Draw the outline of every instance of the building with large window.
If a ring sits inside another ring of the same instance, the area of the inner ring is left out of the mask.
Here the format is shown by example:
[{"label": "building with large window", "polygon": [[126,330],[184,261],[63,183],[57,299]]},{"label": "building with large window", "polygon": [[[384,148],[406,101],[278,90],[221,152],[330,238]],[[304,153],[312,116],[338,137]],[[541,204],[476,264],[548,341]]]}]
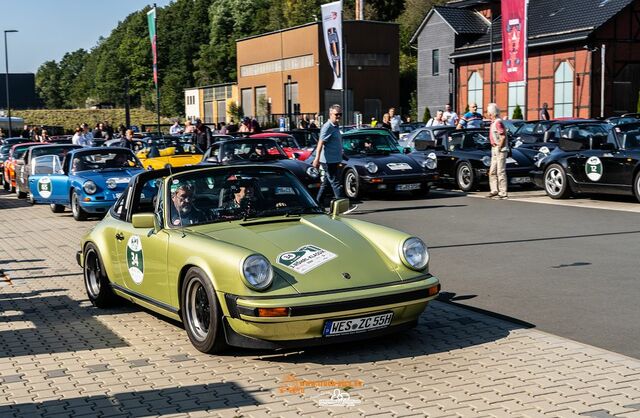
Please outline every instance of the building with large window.
[{"label": "building with large window", "polygon": [[[527,119],[537,119],[543,104],[547,103],[551,117],[595,117],[601,115],[601,91],[604,91],[604,108],[602,113],[606,116],[637,111],[640,92],[640,2],[635,0],[538,0],[529,2],[528,19],[528,55],[527,82],[507,83],[500,82],[502,49],[500,1],[484,0],[456,0],[430,10],[412,39],[418,48],[418,110],[428,106],[432,112],[450,101],[460,113],[473,100],[484,109],[492,99],[510,118],[518,105]],[[435,57],[441,62],[437,74],[432,62]],[[449,34],[448,38],[433,36],[433,32]],[[447,77],[443,77],[442,70],[448,71]],[[493,41],[489,39],[492,25]],[[604,66],[604,84],[601,77]],[[493,62],[489,57],[493,50]],[[603,50],[605,59],[601,61]]]},{"label": "building with large window", "polygon": [[[294,116],[322,114],[326,116],[328,106],[335,103],[343,104],[343,93],[339,90],[332,90],[333,70],[328,60],[325,50],[321,24],[316,22],[238,40],[237,44],[237,69],[240,104],[245,115],[263,119],[281,116]],[[398,106],[399,98],[399,29],[398,24],[369,21],[345,21],[343,27],[347,61],[346,82],[347,86],[346,101],[350,122],[354,111],[362,113],[365,121],[373,117],[380,119],[389,107]]]},{"label": "building with large window", "polygon": [[185,98],[185,117],[190,120],[201,119],[205,124],[209,124],[222,122],[229,123],[231,118],[228,112],[230,104],[238,102],[238,91],[236,83],[222,83],[224,84],[209,85],[201,87],[188,88],[184,90]]}]

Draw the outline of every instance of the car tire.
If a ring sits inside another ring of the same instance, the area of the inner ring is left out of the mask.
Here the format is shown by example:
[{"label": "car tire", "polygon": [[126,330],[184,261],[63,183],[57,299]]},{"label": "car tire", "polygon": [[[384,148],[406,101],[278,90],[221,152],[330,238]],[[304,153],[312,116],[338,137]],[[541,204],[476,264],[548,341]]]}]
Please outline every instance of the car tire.
[{"label": "car tire", "polygon": [[464,192],[469,192],[475,190],[475,175],[472,167],[470,163],[466,162],[463,162],[458,165],[456,172],[456,181],[458,188]]},{"label": "car tire", "polygon": [[116,301],[116,296],[112,290],[111,285],[99,253],[97,248],[94,244],[90,243],[85,246],[84,253],[83,272],[85,287],[89,299],[93,305],[99,308],[106,308],[114,305]]},{"label": "car tire", "polygon": [[50,208],[53,213],[63,213],[65,209],[65,207],[64,205],[54,204],[50,204]]},{"label": "car tire", "polygon": [[31,205],[34,205],[35,203],[35,201],[31,192],[28,192],[27,195],[27,203]]},{"label": "car tire", "polygon": [[634,180],[634,193],[637,200],[640,201],[640,171],[636,173]]},{"label": "car tire", "polygon": [[16,180],[16,189],[15,187],[16,193],[18,198],[22,199],[27,197],[27,193],[22,191],[18,182]]},{"label": "car tire", "polygon": [[419,197],[417,198],[429,196],[430,190],[430,186],[427,184],[421,184],[421,188],[419,190],[415,190],[411,191],[411,194],[415,197]]},{"label": "car tire", "polygon": [[544,188],[547,195],[553,199],[563,199],[569,197],[571,193],[568,183],[566,173],[563,167],[558,164],[551,164],[545,169],[544,176]]},{"label": "car tire", "polygon": [[345,196],[346,196],[350,199],[358,199],[360,194],[359,181],[357,173],[353,170],[349,169],[345,173],[343,177],[343,184]]},{"label": "car tire", "polygon": [[222,312],[219,305],[212,282],[202,270],[196,267],[192,267],[186,272],[181,291],[181,315],[186,332],[191,342],[196,349],[204,353],[217,353],[223,351],[227,346],[224,334],[222,320]]},{"label": "car tire", "polygon": [[71,197],[71,207],[73,218],[77,221],[83,221],[87,219],[87,213],[81,208],[80,203],[80,199],[77,192],[74,190]]}]

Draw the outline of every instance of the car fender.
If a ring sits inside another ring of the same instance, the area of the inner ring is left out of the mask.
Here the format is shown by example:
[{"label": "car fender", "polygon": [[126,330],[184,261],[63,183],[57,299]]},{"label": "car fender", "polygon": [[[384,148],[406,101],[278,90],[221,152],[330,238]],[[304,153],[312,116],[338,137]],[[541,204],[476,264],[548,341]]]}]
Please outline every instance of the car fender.
[{"label": "car fender", "polygon": [[82,260],[84,264],[84,251],[88,243],[93,243],[97,248],[110,281],[119,285],[124,286],[121,276],[121,272],[118,263],[114,262],[117,258],[116,248],[112,238],[115,234],[115,229],[112,223],[103,224],[99,222],[94,229],[84,236],[81,242],[81,248],[83,252]]}]

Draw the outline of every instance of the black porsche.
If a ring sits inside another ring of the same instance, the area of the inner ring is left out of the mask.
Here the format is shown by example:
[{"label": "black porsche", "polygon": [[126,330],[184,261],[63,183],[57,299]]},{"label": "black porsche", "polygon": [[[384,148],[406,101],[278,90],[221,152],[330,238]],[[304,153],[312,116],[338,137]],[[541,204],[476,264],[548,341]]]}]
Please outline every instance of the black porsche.
[{"label": "black porsche", "polygon": [[554,199],[566,198],[576,193],[596,193],[634,195],[640,201],[640,123],[618,125],[605,134],[593,132],[589,130],[575,128],[559,139],[558,146],[552,153],[540,160],[532,174],[537,185],[545,189],[547,195]]},{"label": "black porsche", "polygon": [[[488,172],[491,160],[491,148],[488,129],[468,129],[453,131],[424,140],[415,139],[415,151],[409,154],[419,162],[427,158],[436,157],[440,178],[443,183],[455,183],[459,189],[466,192],[474,190],[488,183]],[[534,163],[545,155],[534,150],[522,149],[512,149],[512,154],[507,160],[506,170],[509,184],[516,185],[533,185],[533,181],[530,175],[530,171],[535,168]]]}]

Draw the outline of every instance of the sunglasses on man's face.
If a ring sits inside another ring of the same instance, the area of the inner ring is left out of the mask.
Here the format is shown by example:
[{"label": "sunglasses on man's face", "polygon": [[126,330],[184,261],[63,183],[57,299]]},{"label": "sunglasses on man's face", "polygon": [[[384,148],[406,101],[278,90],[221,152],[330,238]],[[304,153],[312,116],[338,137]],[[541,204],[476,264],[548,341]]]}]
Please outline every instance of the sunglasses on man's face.
[{"label": "sunglasses on man's face", "polygon": [[333,113],[333,115],[338,116],[340,116],[341,118],[342,114],[343,113]]}]

